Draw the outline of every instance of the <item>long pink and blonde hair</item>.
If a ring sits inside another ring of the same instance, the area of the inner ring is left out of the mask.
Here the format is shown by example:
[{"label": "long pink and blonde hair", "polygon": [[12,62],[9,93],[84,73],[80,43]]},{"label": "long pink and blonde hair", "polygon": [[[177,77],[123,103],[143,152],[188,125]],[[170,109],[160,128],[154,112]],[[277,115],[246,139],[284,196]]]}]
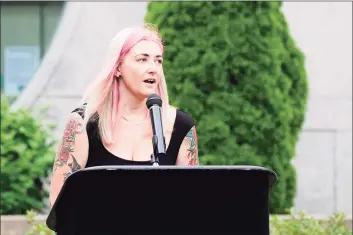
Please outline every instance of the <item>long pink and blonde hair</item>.
[{"label": "long pink and blonde hair", "polygon": [[[144,26],[130,28],[126,28],[117,33],[110,43],[103,66],[95,81],[90,86],[83,96],[83,102],[87,103],[84,115],[84,122],[87,124],[89,120],[96,119],[99,117],[98,125],[100,136],[105,144],[110,144],[114,143],[113,136],[113,131],[118,111],[119,93],[119,81],[115,75],[119,64],[132,47],[142,40],[148,40],[153,41],[159,44],[163,52],[163,48],[162,40],[155,27],[149,24],[142,25]],[[162,115],[163,123],[166,123],[167,111],[169,103],[166,81],[163,73],[162,72],[160,81],[156,93],[160,95],[162,100]]]}]

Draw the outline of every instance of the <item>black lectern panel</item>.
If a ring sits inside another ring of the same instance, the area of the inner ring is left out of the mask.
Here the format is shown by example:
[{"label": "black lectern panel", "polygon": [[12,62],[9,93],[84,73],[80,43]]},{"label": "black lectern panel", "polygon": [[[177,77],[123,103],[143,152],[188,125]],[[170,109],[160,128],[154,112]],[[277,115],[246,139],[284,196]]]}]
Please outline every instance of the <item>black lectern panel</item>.
[{"label": "black lectern panel", "polygon": [[229,234],[250,235],[269,235],[269,220],[268,201],[269,191],[276,180],[276,176],[274,172],[264,168],[251,166],[210,166],[188,167],[143,166],[119,167],[108,166],[87,168],[73,174],[67,179],[59,196],[47,219],[47,225],[59,235],[108,235],[112,234],[155,235],[189,235],[203,234],[224,235]]}]

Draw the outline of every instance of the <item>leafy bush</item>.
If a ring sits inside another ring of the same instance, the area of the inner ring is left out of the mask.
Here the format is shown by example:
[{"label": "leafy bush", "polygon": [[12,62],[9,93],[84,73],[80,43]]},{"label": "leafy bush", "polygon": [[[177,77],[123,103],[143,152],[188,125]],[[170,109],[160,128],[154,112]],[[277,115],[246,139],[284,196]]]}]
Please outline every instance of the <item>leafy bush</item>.
[{"label": "leafy bush", "polygon": [[293,206],[296,189],[296,174],[290,160],[295,156],[295,147],[304,119],[308,88],[304,66],[304,56],[296,46],[288,31],[288,27],[279,2],[153,2],[149,3],[145,21],[157,26],[166,46],[164,65],[171,103],[190,114],[195,119],[198,131],[200,160],[203,165],[257,165],[273,169],[280,177],[271,196],[271,213],[286,213]]},{"label": "leafy bush", "polygon": [[43,177],[47,177],[53,163],[54,151],[53,146],[54,142],[50,140],[50,130],[41,125],[41,119],[33,117],[29,110],[23,109],[12,112],[9,108],[9,102],[5,96],[1,96],[1,189],[1,203],[0,214],[24,214],[27,210],[32,208],[37,210],[41,209],[46,205],[42,200],[48,196],[44,188],[41,179]]},{"label": "leafy bush", "polygon": [[293,213],[286,219],[282,219],[278,216],[275,215],[271,216],[270,223],[270,227],[271,235],[333,235],[351,235],[352,231],[346,224],[344,215],[340,213],[335,213],[326,220],[319,220],[307,215],[303,211],[298,213]]},{"label": "leafy bush", "polygon": [[35,211],[31,210],[29,210],[26,215],[27,221],[30,227],[30,230],[24,235],[55,235],[55,232],[51,230],[47,227],[45,223],[41,223],[36,221],[36,218],[37,214]]}]

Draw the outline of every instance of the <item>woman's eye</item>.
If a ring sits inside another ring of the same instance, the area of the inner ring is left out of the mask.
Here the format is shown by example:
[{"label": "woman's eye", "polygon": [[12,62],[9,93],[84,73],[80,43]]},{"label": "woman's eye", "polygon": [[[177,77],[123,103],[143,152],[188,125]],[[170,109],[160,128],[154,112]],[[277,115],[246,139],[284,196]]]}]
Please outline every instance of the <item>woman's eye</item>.
[{"label": "woman's eye", "polygon": [[[147,58],[140,58],[136,60],[139,62],[146,62],[147,60]],[[163,60],[157,60],[158,63],[161,64],[163,63]]]}]

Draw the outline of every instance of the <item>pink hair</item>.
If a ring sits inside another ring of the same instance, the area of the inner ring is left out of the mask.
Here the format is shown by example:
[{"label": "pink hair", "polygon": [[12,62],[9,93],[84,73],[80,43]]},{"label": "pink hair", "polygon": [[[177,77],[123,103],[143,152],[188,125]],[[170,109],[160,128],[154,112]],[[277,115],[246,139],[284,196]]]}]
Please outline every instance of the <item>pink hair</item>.
[{"label": "pink hair", "polygon": [[[140,27],[132,29],[127,29],[120,31],[112,41],[107,57],[107,64],[103,68],[96,83],[90,88],[84,97],[88,102],[85,114],[86,123],[95,113],[99,114],[99,129],[103,142],[110,144],[114,142],[112,132],[114,130],[115,122],[117,117],[119,98],[119,82],[115,77],[118,66],[130,50],[134,46],[139,42],[144,40],[156,42],[161,48],[163,53],[164,49],[161,39],[156,31],[151,30],[145,27]],[[157,92],[161,97],[163,104],[162,108],[163,116],[163,122],[166,123],[167,109],[169,105],[168,94],[164,76],[162,73],[162,78],[158,86]],[[117,49],[120,51],[113,51]]]},{"label": "pink hair", "polygon": [[149,31],[143,28],[142,29],[140,28],[129,36],[125,43],[124,43],[118,59],[117,63],[120,63],[122,60],[131,49],[134,46],[139,42],[144,40],[149,41],[153,41],[157,43],[160,47],[163,54],[164,48],[161,38],[156,33],[152,32]]}]

